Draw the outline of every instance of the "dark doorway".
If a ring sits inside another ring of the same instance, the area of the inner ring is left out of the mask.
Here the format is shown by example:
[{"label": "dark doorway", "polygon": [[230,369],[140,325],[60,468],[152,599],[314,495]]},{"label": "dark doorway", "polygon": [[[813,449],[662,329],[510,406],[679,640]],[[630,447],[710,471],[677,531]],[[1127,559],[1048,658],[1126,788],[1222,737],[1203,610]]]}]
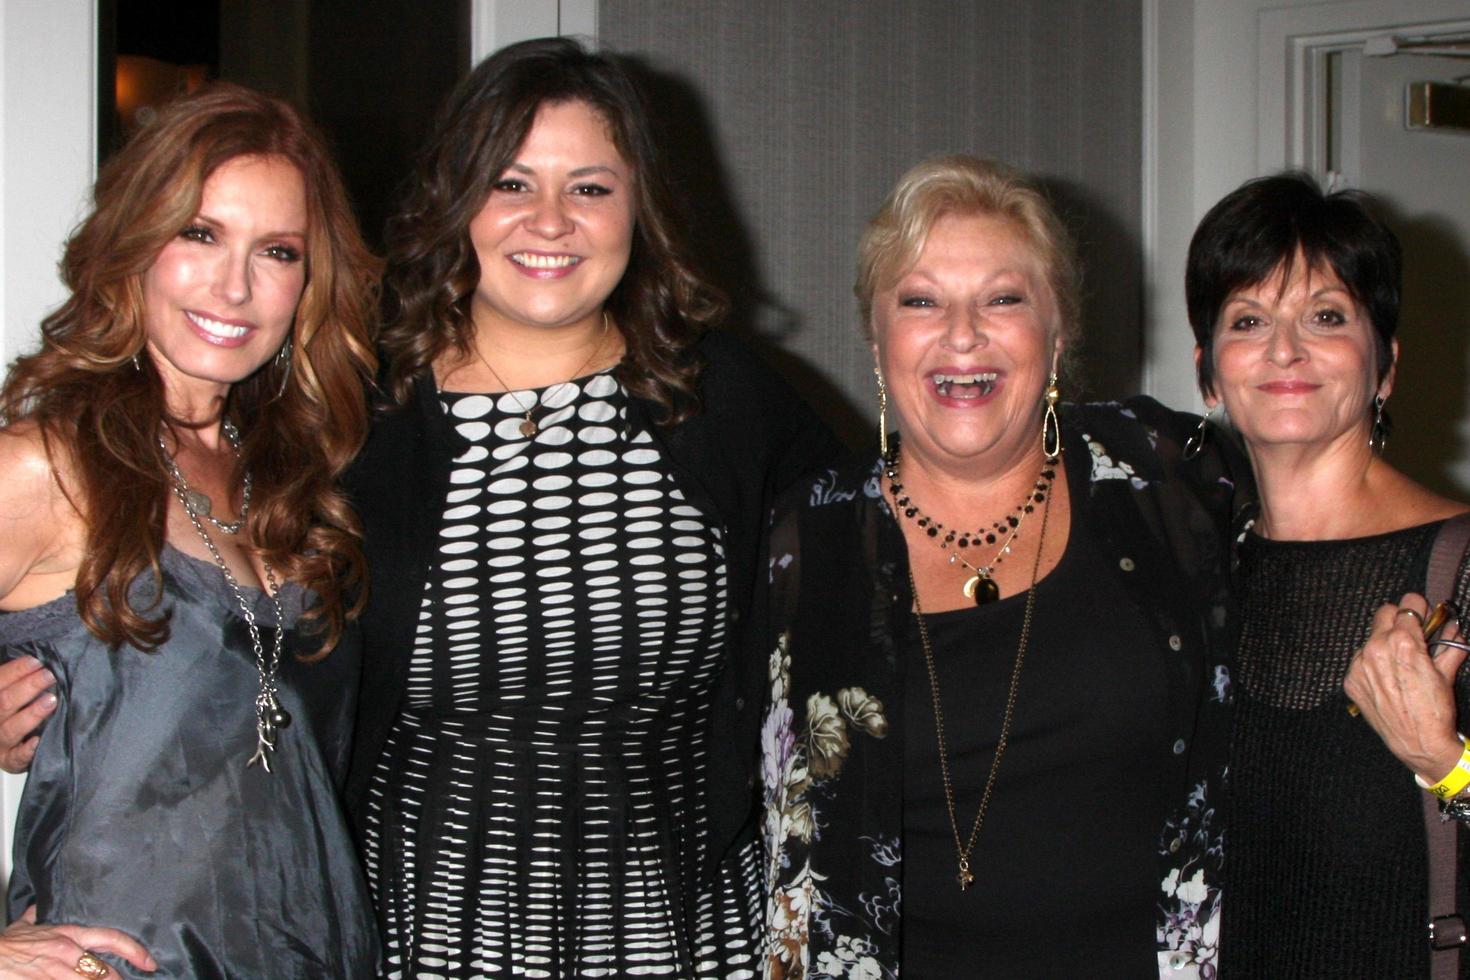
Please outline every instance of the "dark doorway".
[{"label": "dark doorway", "polygon": [[110,156],[158,104],[216,78],[236,82],[282,96],[308,112],[332,143],[368,241],[380,248],[383,224],[437,107],[469,65],[469,9],[467,0],[425,3],[420,0],[101,0],[99,7],[99,158]]}]

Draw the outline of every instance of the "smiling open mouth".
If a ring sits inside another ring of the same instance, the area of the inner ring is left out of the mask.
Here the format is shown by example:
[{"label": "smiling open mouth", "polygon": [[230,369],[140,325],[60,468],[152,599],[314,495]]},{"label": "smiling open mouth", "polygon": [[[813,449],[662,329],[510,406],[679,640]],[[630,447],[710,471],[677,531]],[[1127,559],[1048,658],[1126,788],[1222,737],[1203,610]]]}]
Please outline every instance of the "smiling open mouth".
[{"label": "smiling open mouth", "polygon": [[571,267],[581,261],[579,257],[571,255],[542,255],[527,253],[514,253],[510,257],[513,262],[526,268],[551,270]]},{"label": "smiling open mouth", "polygon": [[202,330],[211,335],[223,339],[234,339],[244,336],[248,331],[247,327],[228,324],[191,311],[186,311],[185,315],[194,324]]},{"label": "smiling open mouth", "polygon": [[947,375],[936,374],[932,377],[939,396],[958,398],[979,398],[990,394],[999,375],[994,372]]}]

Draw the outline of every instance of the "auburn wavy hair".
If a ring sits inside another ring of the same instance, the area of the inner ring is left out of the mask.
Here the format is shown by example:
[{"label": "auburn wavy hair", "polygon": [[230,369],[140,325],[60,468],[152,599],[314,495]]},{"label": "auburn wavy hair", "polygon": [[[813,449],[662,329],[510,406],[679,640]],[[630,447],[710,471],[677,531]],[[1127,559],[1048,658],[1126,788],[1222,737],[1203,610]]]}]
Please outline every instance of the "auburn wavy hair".
[{"label": "auburn wavy hair", "polygon": [[60,270],[71,296],[41,323],[41,349],[16,361],[0,392],[0,420],[35,424],[63,491],[85,523],[85,548],[74,590],[81,617],[90,631],[114,648],[125,643],[151,650],[168,637],[167,615],[158,611],[162,591],[140,609],[129,587],[146,570],[159,579],[170,485],[158,438],[164,427],[192,424],[169,414],[161,379],[145,349],[144,276],[164,246],[195,221],[206,181],[222,164],[242,156],[277,157],[291,162],[303,175],[307,205],[306,281],[289,339],[293,361],[285,378],[275,358],[231,388],[223,411],[243,435],[236,480],[248,469],[255,485],[245,535],[248,546],[288,578],[314,591],[320,602],[311,610],[326,653],[361,606],[365,576],[360,523],[335,481],[365,440],[367,425],[365,386],[377,369],[371,334],[376,315],[378,262],[363,244],[338,171],[317,131],[286,102],[239,86],[218,83],[168,105],[103,167],[95,184],[93,209],[67,241]]},{"label": "auburn wavy hair", "polygon": [[670,425],[699,410],[695,383],[701,366],[690,348],[701,332],[724,316],[726,298],[693,268],[673,217],[672,198],[659,165],[643,100],[631,79],[611,56],[590,53],[575,40],[548,37],[508,46],[480,64],[453,92],[437,118],[398,213],[389,220],[386,233],[385,324],[380,346],[388,363],[385,383],[394,402],[406,403],[414,379],[450,348],[469,357],[475,328],[468,310],[482,272],[467,229],[527,136],[542,105],[578,101],[587,103],[605,120],[612,141],[632,169],[635,204],[635,227],[629,265],[605,304],[625,336],[626,354],[614,373],[630,392],[654,402],[664,413],[659,421]]}]

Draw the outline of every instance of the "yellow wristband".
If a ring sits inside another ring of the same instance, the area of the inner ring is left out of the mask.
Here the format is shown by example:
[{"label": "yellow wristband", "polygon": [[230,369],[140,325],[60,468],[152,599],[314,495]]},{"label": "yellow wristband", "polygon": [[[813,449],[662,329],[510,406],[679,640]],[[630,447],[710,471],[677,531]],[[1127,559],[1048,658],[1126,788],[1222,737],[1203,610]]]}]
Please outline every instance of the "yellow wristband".
[{"label": "yellow wristband", "polygon": [[1461,735],[1463,749],[1461,756],[1453,769],[1436,783],[1431,785],[1416,774],[1415,779],[1418,784],[1439,799],[1444,800],[1457,796],[1470,785],[1470,743]]}]

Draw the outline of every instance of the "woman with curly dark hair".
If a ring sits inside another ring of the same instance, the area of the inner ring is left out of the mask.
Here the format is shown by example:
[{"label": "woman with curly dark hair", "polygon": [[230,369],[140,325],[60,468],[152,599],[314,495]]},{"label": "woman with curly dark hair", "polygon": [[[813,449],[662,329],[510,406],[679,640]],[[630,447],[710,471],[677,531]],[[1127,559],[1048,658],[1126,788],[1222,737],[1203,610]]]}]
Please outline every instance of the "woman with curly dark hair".
[{"label": "woman with curly dark hair", "polygon": [[[370,342],[376,263],[361,242],[337,173],[320,138],[289,105],[246,89],[221,84],[170,105],[101,171],[92,211],[68,242],[61,270],[72,295],[43,324],[40,350],[15,362],[0,394],[0,650],[8,661],[34,659],[56,680],[53,715],[25,750],[34,753],[17,823],[8,903],[13,924],[0,938],[0,969],[7,976],[105,976],[125,961],[163,976],[361,977],[374,968],[377,947],[368,898],[333,785],[346,767],[358,663],[355,633],[346,634],[365,573],[357,519],[335,482],[367,435],[363,384],[375,367]],[[88,922],[106,930],[29,922]],[[149,956],[112,929],[140,939]]]},{"label": "woman with curly dark hair", "polygon": [[389,227],[386,407],[348,484],[365,523],[373,595],[364,619],[367,659],[348,803],[359,823],[391,975],[625,976],[640,970],[686,977],[746,975],[754,960],[758,867],[750,831],[760,673],[741,651],[766,514],[774,494],[835,449],[831,438],[794,394],[714,325],[725,305],[685,259],[638,93],[616,61],[561,38],[512,45],[480,65],[453,93],[425,149],[403,210]]}]

